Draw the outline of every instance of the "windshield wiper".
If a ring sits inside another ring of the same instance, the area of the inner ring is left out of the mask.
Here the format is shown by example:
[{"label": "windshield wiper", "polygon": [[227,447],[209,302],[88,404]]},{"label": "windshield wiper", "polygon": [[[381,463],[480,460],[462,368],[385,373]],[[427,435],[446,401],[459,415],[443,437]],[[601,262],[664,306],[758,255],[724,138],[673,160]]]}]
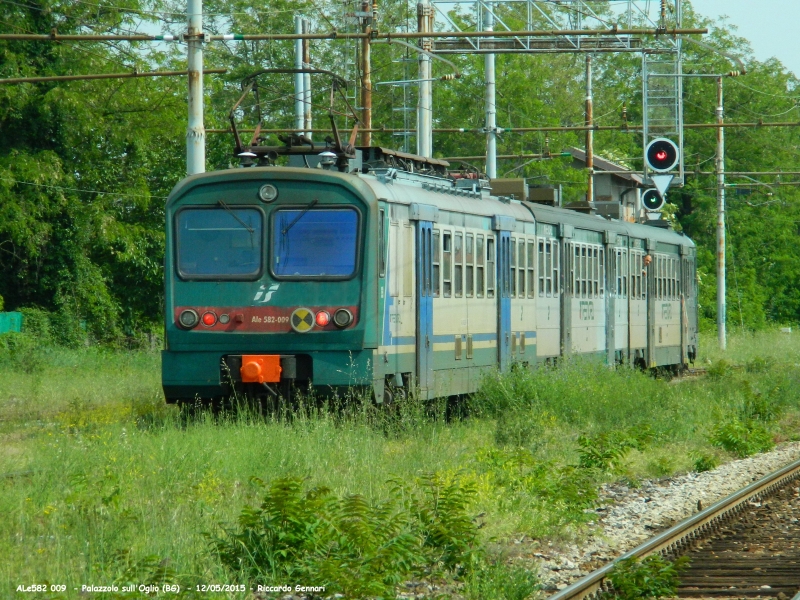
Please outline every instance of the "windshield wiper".
[{"label": "windshield wiper", "polygon": [[285,236],[288,232],[308,211],[319,202],[316,198],[310,202],[291,223],[282,230],[282,235]]},{"label": "windshield wiper", "polygon": [[252,235],[254,233],[254,229],[251,227],[235,214],[231,208],[221,199],[217,202],[237,221]]}]

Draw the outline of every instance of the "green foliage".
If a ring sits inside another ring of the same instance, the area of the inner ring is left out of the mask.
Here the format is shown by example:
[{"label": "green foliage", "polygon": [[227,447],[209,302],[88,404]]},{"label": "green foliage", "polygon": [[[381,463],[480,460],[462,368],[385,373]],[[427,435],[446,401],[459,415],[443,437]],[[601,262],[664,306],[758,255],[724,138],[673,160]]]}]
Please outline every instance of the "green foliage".
[{"label": "green foliage", "polygon": [[[367,508],[347,508],[357,515],[348,530],[339,512],[323,509],[301,522],[315,527],[317,517],[335,537],[316,537],[337,544],[328,564],[350,560],[360,547],[367,558],[378,552],[352,528],[370,532],[377,510],[391,506],[390,527],[400,519],[414,538],[414,554],[423,557],[410,571],[403,565],[380,570],[361,563],[360,554],[345,565],[342,577],[355,573],[359,587],[372,582],[391,590],[392,576],[426,585],[435,584],[445,593],[474,598],[523,598],[536,581],[523,568],[530,566],[528,541],[576,539],[588,521],[595,521],[598,481],[633,481],[650,475],[663,456],[674,459],[674,470],[687,470],[704,453],[708,463],[732,458],[708,442],[708,424],[731,415],[741,419],[749,398],[759,393],[782,410],[772,421],[753,419],[784,440],[797,435],[800,406],[800,337],[762,332],[730,337],[726,355],[733,364],[745,364],[756,355],[770,359],[770,369],[757,374],[735,369],[722,379],[692,378],[675,385],[626,370],[566,362],[559,368],[508,374],[539,428],[534,445],[495,447],[495,418],[476,417],[448,422],[418,406],[409,406],[409,426],[387,427],[369,411],[312,410],[310,400],[302,410],[275,418],[227,417],[180,420],[174,406],[163,405],[158,354],[91,347],[74,350],[52,345],[37,350],[43,361],[33,374],[26,374],[0,349],[0,472],[10,474],[0,488],[0,548],[6,565],[0,585],[15,587],[19,579],[58,581],[75,588],[86,582],[159,579],[161,568],[180,574],[181,589],[191,582],[248,582],[243,570],[230,571],[203,533],[222,523],[236,535],[243,531],[237,520],[246,505],[259,507],[269,490],[247,482],[252,474],[272,483],[295,472],[308,476],[300,500],[316,485],[333,490],[326,498],[340,508],[349,492],[369,499]],[[577,434],[632,431],[649,423],[656,441],[628,453],[620,474],[578,467]],[[301,567],[321,558],[310,548]],[[420,473],[437,473],[428,490]],[[246,549],[239,546],[242,569],[249,564]],[[294,530],[278,523],[274,534]],[[232,544],[234,540],[218,530],[217,536]]]},{"label": "green foliage", "polygon": [[592,468],[604,471],[615,471],[631,449],[643,450],[653,439],[652,429],[646,425],[645,426],[601,433],[592,436],[580,435],[577,441],[579,448],[579,466],[583,468]]},{"label": "green foliage", "polygon": [[652,555],[640,560],[633,558],[621,561],[615,565],[608,577],[613,587],[613,591],[606,594],[606,598],[616,600],[639,600],[654,599],[675,596],[681,572],[688,568],[689,558],[684,556],[677,559],[673,562],[668,561],[657,555]]},{"label": "green foliage", "polygon": [[573,523],[585,521],[588,517],[585,509],[592,507],[597,499],[596,482],[590,472],[570,466],[560,466],[538,460],[529,450],[518,449],[484,449],[478,453],[477,460],[481,473],[489,476],[491,484],[503,499],[503,505],[509,510],[518,510],[522,507],[537,506],[546,506],[560,522]]},{"label": "green foliage", "polygon": [[719,461],[718,457],[710,453],[701,452],[691,453],[690,457],[693,461],[693,470],[698,473],[704,472],[716,469],[719,465]]},{"label": "green foliage", "polygon": [[20,311],[23,316],[22,331],[25,333],[38,340],[41,344],[46,345],[52,341],[52,329],[50,315],[47,311],[36,308],[21,308]]},{"label": "green foliage", "polygon": [[649,473],[656,477],[663,477],[674,473],[676,469],[675,461],[670,456],[662,455],[650,460],[647,465]]},{"label": "green foliage", "polygon": [[707,372],[708,377],[715,379],[721,379],[727,375],[731,369],[731,364],[726,359],[721,359],[709,366]]},{"label": "green foliage", "polygon": [[394,481],[396,493],[400,496],[407,511],[412,515],[423,540],[423,545],[433,558],[432,564],[442,563],[447,569],[456,572],[468,571],[478,557],[477,546],[477,525],[468,510],[476,495],[475,487],[470,483],[462,481],[458,476],[450,478],[437,474],[426,474],[417,479],[416,486],[412,487],[399,480]]},{"label": "green foliage", "polygon": [[761,452],[771,450],[775,445],[770,434],[762,423],[754,420],[748,420],[742,421],[735,417],[720,423],[714,428],[710,440],[713,445],[718,446],[729,452],[733,453],[742,458]]},{"label": "green foliage", "polygon": [[541,432],[542,426],[531,410],[517,409],[504,411],[499,414],[496,421],[495,432],[495,441],[497,445],[504,446],[525,447],[530,445],[537,434]]},{"label": "green foliage", "polygon": [[37,372],[44,362],[42,356],[44,349],[38,339],[27,333],[13,332],[8,332],[4,334],[0,334],[0,356],[15,368],[26,374],[32,374]]},{"label": "green foliage", "polygon": [[470,600],[527,600],[532,597],[539,587],[537,574],[528,568],[508,564],[500,559],[489,563],[475,570],[467,580],[464,589],[465,596]]},{"label": "green foliage", "polygon": [[772,365],[772,361],[770,359],[759,356],[756,356],[746,362],[745,368],[748,373],[762,373],[766,372],[770,369]]},{"label": "green foliage", "polygon": [[263,502],[258,508],[246,507],[239,516],[237,529],[224,529],[221,535],[211,537],[211,545],[226,568],[255,582],[294,581],[311,581],[326,588],[326,593],[343,593],[347,597],[388,596],[405,579],[438,570],[440,565],[453,572],[468,571],[477,556],[477,527],[467,511],[475,490],[431,474],[420,479],[414,487],[396,482],[393,498],[381,503],[371,503],[358,494],[336,498],[329,489],[322,487],[308,489],[299,478],[280,478],[269,483]]}]

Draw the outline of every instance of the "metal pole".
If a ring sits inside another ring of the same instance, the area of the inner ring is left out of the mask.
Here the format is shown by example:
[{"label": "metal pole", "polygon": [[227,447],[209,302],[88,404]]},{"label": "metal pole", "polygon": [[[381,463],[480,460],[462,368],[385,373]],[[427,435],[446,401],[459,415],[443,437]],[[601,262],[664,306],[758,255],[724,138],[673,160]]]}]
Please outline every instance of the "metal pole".
[{"label": "metal pole", "polygon": [[592,79],[592,59],[591,55],[586,55],[586,108],[585,123],[588,128],[586,131],[586,167],[588,172],[587,185],[587,202],[594,202],[594,176],[593,153],[593,131],[591,128],[593,126],[593,102]]},{"label": "metal pole", "polygon": [[[296,72],[294,76],[295,125],[296,129],[303,130],[304,126],[305,118],[304,100],[305,96],[304,87],[304,74],[301,72]],[[294,58],[295,68],[299,70],[303,70],[303,42],[302,38],[295,39],[294,50],[295,54]],[[294,15],[295,34],[303,35],[303,20],[301,16]]]},{"label": "metal pole", "polygon": [[[311,82],[311,73],[304,73],[304,124],[303,128],[307,137],[311,140],[313,126],[312,123],[312,105]],[[310,41],[306,39],[303,42],[303,69],[311,69],[310,54]],[[310,33],[310,21],[307,19],[303,19],[303,33]]]},{"label": "metal pole", "polygon": [[[372,140],[371,127],[372,129],[372,93],[371,70],[371,41],[369,37],[362,38],[361,64],[362,80],[361,90],[362,122],[360,126],[364,128],[361,132],[361,142],[362,146],[371,146]],[[370,34],[372,29],[368,19],[364,18],[363,31]],[[362,13],[368,12],[370,6],[367,0],[362,3]]]},{"label": "metal pole", "polygon": [[[485,59],[485,96],[487,152],[486,163],[486,174],[489,179],[497,178],[497,138],[496,115],[496,85],[495,62],[495,54],[486,54]],[[494,21],[491,2],[487,4],[484,8],[484,31],[493,31]]]},{"label": "metal pole", "polygon": [[203,57],[202,0],[187,0],[187,9],[188,26],[187,33],[188,73],[188,118],[187,141],[187,174],[191,175],[205,172],[205,132],[203,118]]},{"label": "metal pole", "polygon": [[[417,154],[426,157],[432,157],[432,122],[431,115],[432,105],[431,58],[425,54],[420,53],[419,60],[419,96],[417,126]],[[429,0],[424,0],[417,5],[418,25],[418,33],[428,33],[430,8]],[[423,37],[420,42],[421,48],[427,52],[431,51],[431,38]]]},{"label": "metal pole", "polygon": [[719,77],[717,81],[717,122],[719,126],[717,130],[717,149],[716,164],[718,208],[717,227],[717,319],[719,344],[721,350],[725,350],[727,345],[726,332],[726,245],[725,222],[725,174],[724,157],[725,153],[724,142],[723,111],[723,78]]}]

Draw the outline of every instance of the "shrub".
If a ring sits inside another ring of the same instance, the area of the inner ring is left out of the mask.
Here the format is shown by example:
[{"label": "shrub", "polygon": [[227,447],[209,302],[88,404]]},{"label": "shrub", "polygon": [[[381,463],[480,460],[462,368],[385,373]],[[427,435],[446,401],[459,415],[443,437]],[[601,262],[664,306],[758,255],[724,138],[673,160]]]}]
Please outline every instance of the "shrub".
[{"label": "shrub", "polygon": [[495,429],[495,441],[498,446],[508,446],[521,447],[528,446],[537,435],[541,433],[541,425],[536,421],[532,411],[517,409],[503,412],[497,417]]},{"label": "shrub", "polygon": [[712,454],[698,452],[690,454],[690,458],[693,462],[693,470],[698,473],[712,470],[719,466],[719,458]]},{"label": "shrub", "polygon": [[649,473],[656,477],[663,477],[671,474],[675,470],[675,465],[671,457],[666,455],[662,455],[655,458],[648,462],[647,467]]},{"label": "shrub", "polygon": [[40,370],[44,362],[42,354],[42,349],[38,339],[27,333],[9,332],[4,334],[0,334],[0,352],[13,367],[27,374],[33,374]]},{"label": "shrub", "polygon": [[782,408],[775,392],[779,390],[779,388],[766,395],[752,389],[748,381],[744,381],[742,384],[746,394],[744,404],[741,410],[741,416],[743,420],[756,420],[764,422],[769,422],[774,420],[780,416]]},{"label": "shrub", "polygon": [[757,356],[746,362],[745,366],[745,370],[749,373],[763,373],[769,370],[772,365],[772,361],[768,359],[764,358],[760,356]]},{"label": "shrub", "polygon": [[604,597],[618,600],[633,600],[654,599],[675,596],[679,580],[680,573],[688,567],[689,557],[681,557],[673,562],[668,561],[657,555],[651,555],[641,560],[633,558],[621,561],[616,565],[609,575],[609,579],[613,586],[613,592],[607,593]]},{"label": "shrub", "polygon": [[579,453],[579,466],[583,468],[592,468],[604,471],[613,471],[618,468],[631,449],[644,450],[653,438],[653,433],[649,426],[645,425],[640,427],[601,433],[593,436],[582,435],[578,437]]},{"label": "shrub", "polygon": [[475,492],[456,481],[446,481],[434,474],[422,478],[413,485],[394,482],[392,498],[384,502],[373,503],[358,494],[336,498],[328,488],[308,488],[300,478],[280,478],[269,484],[262,504],[257,508],[245,507],[238,520],[238,528],[223,528],[221,535],[209,536],[211,545],[226,568],[255,582],[308,581],[325,588],[326,594],[341,593],[350,598],[393,595],[397,585],[412,576],[427,574],[443,566],[455,572],[465,571],[473,565],[477,556],[477,526],[466,510]]},{"label": "shrub", "polygon": [[59,345],[71,348],[78,348],[87,344],[88,338],[85,322],[77,315],[62,310],[50,314],[51,334],[54,342]]},{"label": "shrub", "polygon": [[34,338],[41,344],[49,344],[52,340],[52,328],[50,318],[50,313],[42,309],[30,307],[26,308],[21,308],[19,312],[23,314],[22,331]]},{"label": "shrub", "polygon": [[742,458],[761,452],[771,450],[774,446],[771,436],[763,424],[754,420],[741,420],[734,418],[716,425],[711,436],[711,443]]},{"label": "shrub", "polygon": [[731,366],[729,362],[725,359],[721,359],[707,368],[707,375],[712,379],[721,379],[727,375],[731,371]]},{"label": "shrub", "polygon": [[479,452],[477,458],[478,464],[482,466],[493,487],[497,488],[508,506],[515,510],[516,506],[530,504],[531,500],[545,507],[561,522],[579,522],[591,518],[584,510],[592,507],[596,500],[596,483],[590,471],[569,466],[558,467],[550,463],[538,461],[529,450],[518,449],[490,449]]},{"label": "shrub", "polygon": [[531,597],[538,588],[538,576],[527,568],[509,565],[500,560],[487,564],[475,570],[467,581],[464,590],[466,597],[472,600],[526,600]]}]

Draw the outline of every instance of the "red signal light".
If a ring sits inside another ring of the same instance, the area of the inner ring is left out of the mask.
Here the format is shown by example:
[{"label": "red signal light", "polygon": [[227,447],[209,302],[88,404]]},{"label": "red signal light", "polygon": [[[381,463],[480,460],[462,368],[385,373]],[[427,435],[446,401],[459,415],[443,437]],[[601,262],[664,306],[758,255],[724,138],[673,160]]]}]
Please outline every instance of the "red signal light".
[{"label": "red signal light", "polygon": [[217,321],[217,317],[214,313],[209,311],[209,312],[204,313],[202,317],[202,321],[205,326],[211,326],[215,325]]},{"label": "red signal light", "polygon": [[648,168],[658,173],[663,173],[675,169],[678,165],[680,161],[680,152],[678,146],[672,141],[666,138],[658,138],[651,141],[647,146],[645,150],[645,161]]},{"label": "red signal light", "polygon": [[320,327],[324,327],[330,323],[331,317],[329,313],[325,311],[321,311],[316,314],[316,324]]}]

